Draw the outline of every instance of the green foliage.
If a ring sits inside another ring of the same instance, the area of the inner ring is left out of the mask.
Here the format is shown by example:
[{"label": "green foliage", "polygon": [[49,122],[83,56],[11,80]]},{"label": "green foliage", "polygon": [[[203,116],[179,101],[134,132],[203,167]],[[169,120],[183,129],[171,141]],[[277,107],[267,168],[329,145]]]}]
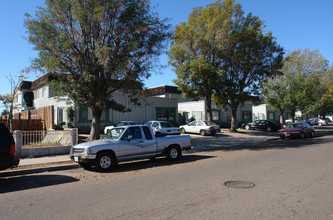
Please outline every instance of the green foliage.
[{"label": "green foliage", "polygon": [[29,35],[29,41],[39,53],[33,64],[34,68],[56,75],[51,85],[55,90],[57,96],[66,96],[76,102],[92,108],[93,116],[91,138],[98,138],[97,128],[100,124],[100,117],[103,109],[111,109],[124,112],[131,110],[113,100],[112,95],[116,90],[128,94],[128,100],[137,104],[137,90],[143,87],[142,79],[150,77],[150,72],[156,65],[156,60],[166,47],[165,41],[171,37],[170,26],[166,24],[166,20],[161,20],[150,10],[149,1],[143,0],[46,0],[46,8],[39,7],[34,17],[26,13],[25,26]]},{"label": "green foliage", "polygon": [[283,56],[283,50],[276,42],[271,32],[264,33],[264,23],[256,16],[249,14],[245,17],[240,5],[233,0],[227,0],[223,1],[217,0],[213,3],[208,5],[203,9],[202,7],[194,8],[190,15],[187,23],[184,22],[177,26],[172,46],[169,53],[170,63],[175,69],[178,78],[175,81],[185,98],[197,100],[202,97],[205,97],[207,102],[206,110],[210,110],[211,100],[224,109],[228,104],[233,112],[233,126],[235,129],[235,117],[237,108],[240,103],[250,99],[250,95],[254,95],[259,94],[261,83],[266,77],[274,74],[276,69],[280,68]]},{"label": "green foliage", "polygon": [[3,109],[3,111],[1,113],[2,116],[10,114],[9,113],[7,109]]},{"label": "green foliage", "polygon": [[75,126],[73,126],[75,114],[75,112],[72,106],[71,106],[67,108],[66,111],[67,121],[68,119],[67,126],[68,128],[72,128]]},{"label": "green foliage", "polygon": [[[266,92],[267,101],[272,105],[280,105],[282,109],[290,109],[293,118],[295,112],[299,110],[306,114],[311,112],[315,113],[314,110],[319,104],[323,91],[328,91],[323,86],[324,79],[327,75],[328,65],[328,61],[316,50],[312,51],[308,49],[291,51],[285,59],[283,67],[281,70],[284,75],[280,77],[282,82],[280,86],[272,89],[271,93],[281,90],[281,97],[275,100],[275,104],[272,101],[269,97],[269,92]],[[272,82],[276,83],[278,81],[273,79]]]}]

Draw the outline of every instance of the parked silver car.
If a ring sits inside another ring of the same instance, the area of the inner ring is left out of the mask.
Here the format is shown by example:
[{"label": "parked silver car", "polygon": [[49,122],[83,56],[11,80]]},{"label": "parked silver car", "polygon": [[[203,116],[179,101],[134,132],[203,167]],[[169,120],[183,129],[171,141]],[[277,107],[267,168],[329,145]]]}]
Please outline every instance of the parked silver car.
[{"label": "parked silver car", "polygon": [[142,123],[134,121],[123,121],[119,122],[116,126],[106,126],[104,129],[104,134],[107,134],[107,131],[112,129],[112,128],[121,126],[136,125],[141,125]]},{"label": "parked silver car", "polygon": [[205,121],[199,120],[197,121],[193,121],[188,124],[189,125],[184,125],[180,126],[180,130],[182,134],[189,133],[195,133],[203,135],[201,136],[210,135],[214,135],[218,132],[220,131],[220,126],[215,124],[215,123],[209,121]]},{"label": "parked silver car", "polygon": [[318,118],[311,118],[306,121],[311,125],[317,125],[321,126],[326,125],[329,123],[327,122],[329,121]]},{"label": "parked silver car", "polygon": [[155,135],[163,134],[168,135],[179,135],[180,133],[180,129],[176,127],[175,127],[168,122],[166,121],[150,121],[144,124],[150,126],[153,131]]}]

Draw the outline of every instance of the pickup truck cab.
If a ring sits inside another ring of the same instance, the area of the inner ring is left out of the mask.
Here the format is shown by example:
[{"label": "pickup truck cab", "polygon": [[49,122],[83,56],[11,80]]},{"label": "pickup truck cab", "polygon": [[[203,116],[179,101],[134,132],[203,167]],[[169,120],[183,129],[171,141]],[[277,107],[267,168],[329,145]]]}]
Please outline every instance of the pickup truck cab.
[{"label": "pickup truck cab", "polygon": [[95,166],[96,170],[103,172],[111,170],[115,166],[121,161],[125,161],[148,158],[153,158],[164,155],[171,161],[180,159],[182,155],[182,150],[192,149],[190,135],[156,137],[149,126],[141,125],[133,125],[131,126],[126,126],[116,127],[108,131],[106,135],[102,139],[95,141],[83,143],[72,146],[70,156],[73,161],[77,162],[84,168],[88,168]]}]

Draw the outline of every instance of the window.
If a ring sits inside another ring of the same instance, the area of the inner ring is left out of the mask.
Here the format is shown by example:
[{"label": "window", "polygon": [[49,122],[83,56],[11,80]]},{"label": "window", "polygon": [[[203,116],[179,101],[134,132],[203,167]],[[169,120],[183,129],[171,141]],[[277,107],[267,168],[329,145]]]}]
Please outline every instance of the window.
[{"label": "window", "polygon": [[153,140],[152,135],[148,127],[147,126],[143,126],[142,128],[144,132],[145,138],[148,140],[152,140],[152,138]]},{"label": "window", "polygon": [[142,135],[141,132],[140,127],[129,127],[125,132],[122,138],[124,140],[125,140],[130,136],[132,136],[132,139],[142,139]]},{"label": "window", "polygon": [[58,125],[62,125],[65,124],[63,120],[63,108],[62,107],[58,107],[57,110],[57,123]]},{"label": "window", "polygon": [[81,112],[80,117],[81,115],[80,120],[85,121],[89,120],[88,119],[88,107],[82,107],[80,112],[80,114]]},{"label": "window", "polygon": [[176,108],[157,108],[157,120],[164,120],[171,121],[175,121],[175,118]]},{"label": "window", "polygon": [[108,111],[104,109],[102,112],[101,119],[101,121],[105,121],[108,120]]},{"label": "window", "polygon": [[251,111],[243,111],[242,114],[242,118],[243,116],[242,120],[245,121],[251,121],[252,120],[251,117],[252,113],[251,115]]},{"label": "window", "polygon": [[197,126],[206,126],[201,122],[203,121],[198,121]]},{"label": "window", "polygon": [[156,122],[155,122],[150,126],[154,128],[160,127],[158,126],[160,125]]},{"label": "window", "polygon": [[212,110],[212,120],[215,121],[219,121],[220,120],[220,116],[219,111],[216,110]]},{"label": "window", "polygon": [[204,114],[200,111],[193,111],[192,114],[195,118],[197,120],[202,120],[202,115]]},{"label": "window", "polygon": [[273,112],[268,112],[268,120],[275,120],[275,113]]}]

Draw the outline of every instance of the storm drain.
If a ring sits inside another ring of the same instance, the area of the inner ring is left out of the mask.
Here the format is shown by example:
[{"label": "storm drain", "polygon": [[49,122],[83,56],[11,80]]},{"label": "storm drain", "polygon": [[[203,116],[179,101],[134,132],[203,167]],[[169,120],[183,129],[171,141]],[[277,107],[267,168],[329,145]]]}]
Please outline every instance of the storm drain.
[{"label": "storm drain", "polygon": [[252,188],[256,185],[254,183],[247,181],[228,181],[224,183],[224,185],[230,188],[236,188],[241,189]]}]

